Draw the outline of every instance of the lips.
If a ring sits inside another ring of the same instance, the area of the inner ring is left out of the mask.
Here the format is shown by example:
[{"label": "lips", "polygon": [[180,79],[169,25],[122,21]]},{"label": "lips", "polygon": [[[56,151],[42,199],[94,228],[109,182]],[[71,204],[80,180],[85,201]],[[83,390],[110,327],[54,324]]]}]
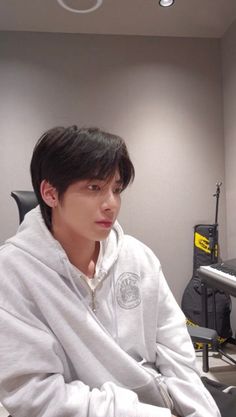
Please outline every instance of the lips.
[{"label": "lips", "polygon": [[106,228],[110,228],[112,226],[113,222],[111,221],[105,220],[101,220],[103,221],[98,221],[95,223]]}]

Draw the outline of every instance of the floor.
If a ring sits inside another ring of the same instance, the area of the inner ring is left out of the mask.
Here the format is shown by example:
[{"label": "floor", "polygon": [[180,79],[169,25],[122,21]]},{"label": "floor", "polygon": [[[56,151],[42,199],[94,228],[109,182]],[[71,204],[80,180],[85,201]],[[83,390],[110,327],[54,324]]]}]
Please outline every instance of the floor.
[{"label": "floor", "polygon": [[[202,375],[204,375],[211,379],[215,380],[224,384],[232,386],[236,386],[236,366],[226,358],[217,353],[209,352],[209,366],[210,368],[208,373],[204,373],[202,370],[202,353],[196,353],[197,359],[197,366]],[[236,360],[236,345],[228,344],[224,349],[226,352]]]},{"label": "floor", "polygon": [[[211,379],[218,381],[231,386],[236,386],[236,365],[232,364],[228,359],[216,353],[209,352],[209,363],[210,369],[208,373],[204,373],[202,370],[202,352],[196,353],[197,359],[197,366],[202,375],[204,375]],[[236,361],[236,345],[231,345],[229,343],[225,349],[227,353],[231,355]],[[0,417],[7,417],[8,413],[0,405]]]}]

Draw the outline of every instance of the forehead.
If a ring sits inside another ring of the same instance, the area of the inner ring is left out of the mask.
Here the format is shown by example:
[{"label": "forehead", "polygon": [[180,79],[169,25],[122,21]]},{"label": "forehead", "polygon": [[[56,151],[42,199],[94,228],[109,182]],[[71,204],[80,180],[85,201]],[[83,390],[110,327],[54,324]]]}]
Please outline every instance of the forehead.
[{"label": "forehead", "polygon": [[86,179],[88,181],[94,180],[103,181],[107,183],[112,182],[122,182],[121,176],[119,171],[118,169],[109,175],[105,177],[103,177],[99,175],[92,176]]},{"label": "forehead", "polygon": [[80,179],[74,182],[70,185],[81,185],[90,183],[94,181],[95,182],[100,182],[104,184],[111,184],[115,183],[118,184],[122,184],[122,179],[118,170],[116,171],[108,177],[106,178],[101,178],[97,176],[87,177],[89,178]]}]

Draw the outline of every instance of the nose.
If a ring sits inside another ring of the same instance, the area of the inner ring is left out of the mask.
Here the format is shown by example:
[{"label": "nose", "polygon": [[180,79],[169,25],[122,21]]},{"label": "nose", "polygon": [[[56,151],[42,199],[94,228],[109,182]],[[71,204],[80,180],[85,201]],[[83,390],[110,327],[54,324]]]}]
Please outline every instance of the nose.
[{"label": "nose", "polygon": [[115,211],[119,210],[120,206],[120,196],[119,194],[115,194],[112,190],[109,190],[104,196],[103,203],[102,201],[102,206],[103,210],[108,211]]}]

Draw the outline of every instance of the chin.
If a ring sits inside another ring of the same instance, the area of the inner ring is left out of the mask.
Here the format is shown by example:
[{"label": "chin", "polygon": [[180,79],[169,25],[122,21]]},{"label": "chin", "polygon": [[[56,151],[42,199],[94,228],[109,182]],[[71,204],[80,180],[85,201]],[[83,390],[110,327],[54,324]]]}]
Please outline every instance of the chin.
[{"label": "chin", "polygon": [[100,240],[98,241],[104,240],[108,237],[111,231],[111,229],[107,230],[103,230],[105,231],[99,233],[98,235],[97,233],[97,239],[95,240]]}]

